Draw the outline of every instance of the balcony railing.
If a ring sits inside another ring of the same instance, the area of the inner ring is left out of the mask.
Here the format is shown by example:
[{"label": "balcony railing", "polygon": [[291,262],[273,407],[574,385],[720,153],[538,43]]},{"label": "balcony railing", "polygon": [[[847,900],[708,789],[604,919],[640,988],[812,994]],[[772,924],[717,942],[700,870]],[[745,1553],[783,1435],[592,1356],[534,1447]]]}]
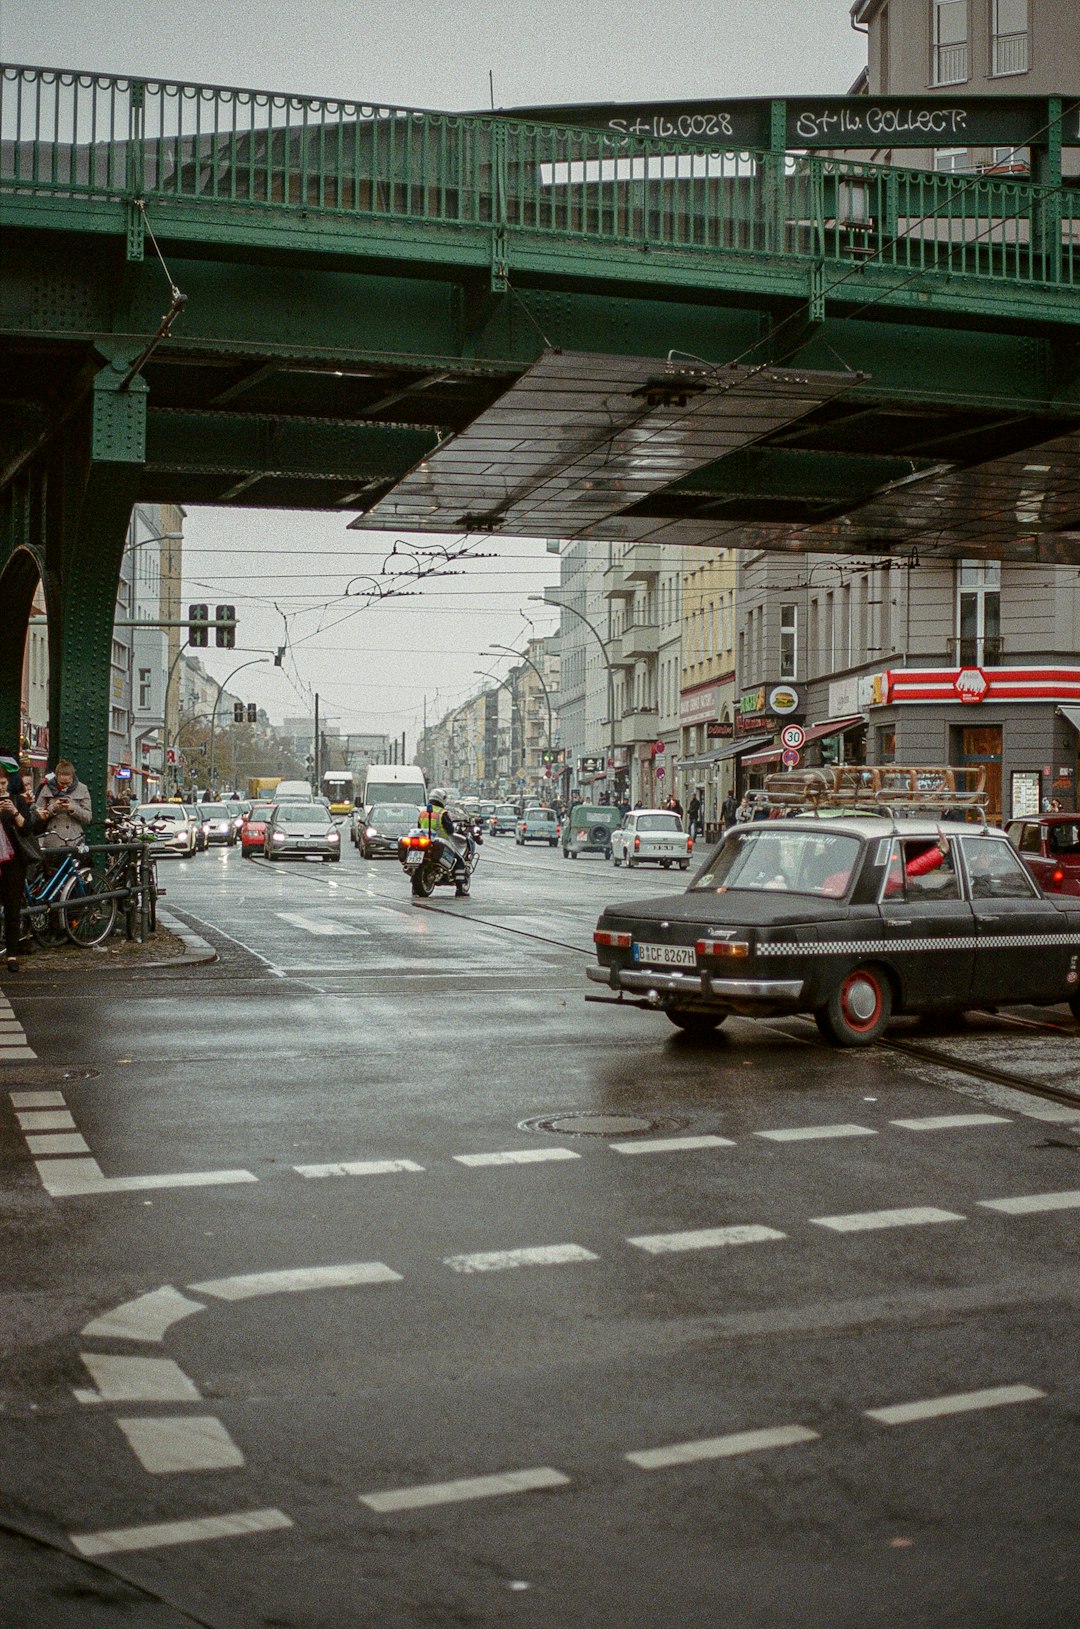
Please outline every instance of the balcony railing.
[{"label": "balcony railing", "polygon": [[1029,67],[1029,37],[1027,32],[999,35],[993,39],[992,54],[992,76],[1004,76],[1025,73]]},{"label": "balcony railing", "polygon": [[981,636],[953,636],[948,641],[950,662],[958,667],[989,666],[1000,666],[1004,657],[1004,638],[1000,635],[985,635]]},{"label": "balcony railing", "polygon": [[625,626],[621,635],[622,655],[626,661],[636,661],[655,656],[658,649],[659,635],[658,624],[654,621],[638,621]]},{"label": "balcony railing", "polygon": [[969,76],[967,42],[960,44],[935,46],[933,82],[934,86],[944,86],[966,82]]},{"label": "balcony railing", "polygon": [[658,716],[656,710],[652,708],[628,710],[624,712],[618,726],[618,741],[620,745],[628,747],[650,743],[656,739],[658,728]]}]

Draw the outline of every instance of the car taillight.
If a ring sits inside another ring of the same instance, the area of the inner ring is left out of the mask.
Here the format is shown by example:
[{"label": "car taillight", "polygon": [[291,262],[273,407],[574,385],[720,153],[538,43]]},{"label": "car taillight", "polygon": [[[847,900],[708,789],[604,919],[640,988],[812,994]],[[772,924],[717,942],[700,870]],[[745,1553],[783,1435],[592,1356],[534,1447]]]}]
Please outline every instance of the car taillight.
[{"label": "car taillight", "polygon": [[613,948],[628,949],[632,943],[632,935],[627,932],[618,933],[601,930],[596,930],[593,935],[594,943],[598,945],[602,945]]},{"label": "car taillight", "polygon": [[687,852],[690,853],[693,851],[694,843],[693,837],[687,837]]},{"label": "car taillight", "polygon": [[749,942],[743,941],[707,940],[698,940],[695,945],[695,951],[700,956],[712,956],[738,958],[748,957],[750,950]]},{"label": "car taillight", "polygon": [[1052,881],[1054,885],[1060,885],[1064,880],[1065,874],[1063,870],[1057,867],[1052,874]]},{"label": "car taillight", "polygon": [[641,843],[640,836],[635,836],[634,843],[634,852],[640,852]]}]

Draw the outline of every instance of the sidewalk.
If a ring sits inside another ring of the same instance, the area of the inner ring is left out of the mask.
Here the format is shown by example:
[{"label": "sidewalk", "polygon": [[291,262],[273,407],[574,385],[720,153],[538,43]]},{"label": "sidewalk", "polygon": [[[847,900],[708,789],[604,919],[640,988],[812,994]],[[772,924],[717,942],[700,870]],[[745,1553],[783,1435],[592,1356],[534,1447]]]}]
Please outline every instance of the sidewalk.
[{"label": "sidewalk", "polygon": [[110,969],[141,971],[166,967],[194,966],[216,961],[217,954],[209,943],[167,910],[159,908],[157,930],[143,943],[115,934],[101,946],[79,947],[72,943],[46,948],[35,945],[31,953],[20,956],[20,972],[9,975],[0,962],[0,983],[10,992],[16,992],[20,982],[41,976],[78,975]]}]

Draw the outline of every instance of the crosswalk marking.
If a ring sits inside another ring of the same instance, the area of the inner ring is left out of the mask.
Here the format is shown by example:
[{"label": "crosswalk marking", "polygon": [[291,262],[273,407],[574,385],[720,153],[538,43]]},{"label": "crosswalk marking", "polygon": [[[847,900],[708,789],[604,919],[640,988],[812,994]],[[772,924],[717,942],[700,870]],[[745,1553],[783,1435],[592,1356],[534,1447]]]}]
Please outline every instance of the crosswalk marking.
[{"label": "crosswalk marking", "polygon": [[362,1262],[264,1272],[195,1283],[187,1287],[193,1291],[227,1301],[236,1301],[270,1295],[395,1282],[400,1282],[402,1275],[380,1262]]},{"label": "crosswalk marking", "polygon": [[66,1106],[63,1093],[59,1091],[33,1090],[11,1091],[9,1095],[14,1109],[32,1109],[61,1108]]},{"label": "crosswalk marking", "polygon": [[468,1274],[514,1269],[519,1267],[557,1265],[595,1261],[600,1258],[592,1252],[575,1244],[558,1245],[469,1254],[444,1258],[444,1263],[457,1273]]},{"label": "crosswalk marking", "polygon": [[117,1338],[141,1341],[161,1341],[168,1330],[179,1320],[206,1309],[203,1303],[192,1300],[170,1285],[164,1285],[159,1288],[118,1306],[87,1324],[80,1333],[85,1337]]},{"label": "crosswalk marking", "polygon": [[660,1448],[630,1452],[624,1456],[629,1462],[645,1470],[659,1469],[696,1462],[729,1457],[818,1440],[819,1433],[799,1425],[791,1425],[743,1432],[715,1438],[683,1442]]},{"label": "crosswalk marking", "polygon": [[753,1224],[743,1224],[698,1230],[627,1238],[628,1243],[650,1254],[655,1255],[701,1249],[713,1248],[785,1239],[784,1233],[770,1227]]},{"label": "crosswalk marking", "polygon": [[811,1218],[813,1224],[839,1232],[852,1232],[960,1221],[967,1219],[961,1215],[932,1207],[914,1207],[827,1217]]},{"label": "crosswalk marking", "polygon": [[212,1471],[241,1467],[245,1462],[244,1457],[221,1421],[214,1416],[187,1415],[143,1418],[117,1418],[117,1423],[145,1470],[156,1475],[198,1471]]},{"label": "crosswalk marking", "polygon": [[1080,1190],[1074,1190],[1012,1197],[996,1200],[978,1202],[980,1207],[1014,1215],[1021,1215],[1080,1207]]},{"label": "crosswalk marking", "polygon": [[96,1390],[92,1392],[81,1390],[76,1392],[79,1402],[174,1402],[201,1401],[201,1395],[194,1384],[174,1360],[165,1358],[91,1353],[81,1352],[80,1358],[92,1377]]},{"label": "crosswalk marking", "polygon": [[874,1129],[852,1123],[838,1123],[813,1126],[775,1129],[756,1132],[755,1136],[777,1142],[797,1141],[878,1135]]},{"label": "crosswalk marking", "polygon": [[237,1512],[227,1515],[157,1523],[133,1527],[70,1535],[70,1541],[79,1554],[88,1557],[151,1549],[228,1537],[253,1535],[293,1527],[293,1521],[277,1508]]},{"label": "crosswalk marking", "polygon": [[326,1164],[293,1166],[294,1171],[303,1177],[316,1179],[337,1176],[360,1176],[390,1174],[400,1172],[423,1172],[425,1167],[409,1159],[378,1159],[336,1162]]},{"label": "crosswalk marking", "polygon": [[53,1197],[57,1198],[175,1188],[256,1182],[259,1178],[245,1170],[228,1170],[107,1178],[94,1158],[37,1158],[35,1164],[45,1190]]},{"label": "crosswalk marking", "polygon": [[277,917],[288,924],[297,927],[314,936],[327,937],[370,937],[370,930],[337,921],[328,917],[307,915],[302,913],[276,912]]},{"label": "crosswalk marking", "polygon": [[892,1120],[890,1124],[905,1129],[916,1131],[928,1131],[972,1127],[981,1125],[1010,1124],[1014,1123],[1011,1117],[981,1113],[930,1116],[919,1118]]},{"label": "crosswalk marking", "polygon": [[864,1411],[868,1417],[887,1425],[904,1424],[937,1417],[1043,1399],[1047,1393],[1026,1384],[996,1387],[968,1393],[956,1394]]},{"label": "crosswalk marking", "polygon": [[76,1130],[76,1123],[68,1109],[53,1110],[38,1110],[18,1111],[16,1116],[21,1130],[25,1132],[37,1131],[41,1132],[55,1130]]},{"label": "crosswalk marking", "polygon": [[363,1495],[358,1500],[377,1513],[387,1513],[567,1486],[571,1478],[549,1467],[537,1468],[495,1474]]},{"label": "crosswalk marking", "polygon": [[732,1147],[737,1146],[733,1140],[714,1135],[700,1135],[657,1139],[643,1139],[627,1142],[609,1143],[609,1148],[616,1152],[627,1155],[689,1151],[715,1147]]},{"label": "crosswalk marking", "polygon": [[89,1146],[80,1133],[49,1132],[42,1134],[29,1134],[26,1140],[30,1154],[37,1155],[90,1154]]}]

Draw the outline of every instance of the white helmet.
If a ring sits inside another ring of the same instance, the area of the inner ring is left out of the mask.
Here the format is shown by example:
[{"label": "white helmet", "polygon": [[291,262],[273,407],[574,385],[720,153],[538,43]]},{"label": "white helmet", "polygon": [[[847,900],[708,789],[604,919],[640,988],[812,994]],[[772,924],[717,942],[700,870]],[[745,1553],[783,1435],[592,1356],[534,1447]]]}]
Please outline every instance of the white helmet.
[{"label": "white helmet", "polygon": [[434,788],[429,792],[428,801],[431,805],[438,805],[442,807],[446,807],[447,801],[447,793],[445,789],[441,788]]}]

